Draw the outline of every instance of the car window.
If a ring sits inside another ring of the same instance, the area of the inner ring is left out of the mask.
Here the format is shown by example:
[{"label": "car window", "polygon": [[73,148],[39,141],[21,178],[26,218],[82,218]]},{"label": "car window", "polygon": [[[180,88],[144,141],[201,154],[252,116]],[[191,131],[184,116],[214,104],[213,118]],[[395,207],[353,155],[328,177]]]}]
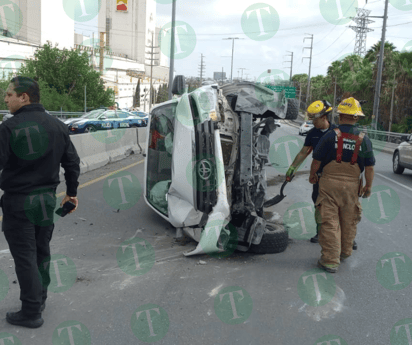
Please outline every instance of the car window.
[{"label": "car window", "polygon": [[309,124],[313,124],[313,121],[308,121],[305,123]]},{"label": "car window", "polygon": [[116,112],[114,111],[108,111],[104,113],[104,115],[106,118],[107,119],[116,119],[117,117]]},{"label": "car window", "polygon": [[117,113],[118,117],[123,119],[129,117],[130,115],[129,113],[122,111]]},{"label": "car window", "polygon": [[96,118],[102,113],[106,110],[103,109],[97,109],[85,114],[86,115],[81,116],[81,118],[90,118],[88,119]]}]

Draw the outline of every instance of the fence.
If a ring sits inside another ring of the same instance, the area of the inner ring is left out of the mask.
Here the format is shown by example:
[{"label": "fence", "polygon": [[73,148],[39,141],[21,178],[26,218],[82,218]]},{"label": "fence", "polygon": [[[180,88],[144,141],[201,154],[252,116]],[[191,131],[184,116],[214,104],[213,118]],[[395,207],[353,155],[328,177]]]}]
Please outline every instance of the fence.
[{"label": "fence", "polygon": [[[74,112],[56,111],[48,111],[48,112],[50,115],[55,116],[59,118],[64,119],[75,117],[79,117],[84,115],[86,113],[82,112]],[[9,111],[5,110],[0,110],[0,115],[4,115],[9,114]]]}]

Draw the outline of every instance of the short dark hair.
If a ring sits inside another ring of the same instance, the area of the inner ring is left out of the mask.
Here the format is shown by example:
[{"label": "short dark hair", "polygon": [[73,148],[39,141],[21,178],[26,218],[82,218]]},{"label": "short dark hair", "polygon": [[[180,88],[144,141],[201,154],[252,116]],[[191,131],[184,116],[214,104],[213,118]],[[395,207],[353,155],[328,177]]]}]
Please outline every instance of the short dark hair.
[{"label": "short dark hair", "polygon": [[14,85],[14,91],[18,94],[16,95],[20,96],[24,93],[28,94],[30,101],[30,103],[39,103],[40,101],[40,91],[38,83],[34,80],[30,78],[21,76],[15,76],[17,77],[12,78],[10,82]]}]

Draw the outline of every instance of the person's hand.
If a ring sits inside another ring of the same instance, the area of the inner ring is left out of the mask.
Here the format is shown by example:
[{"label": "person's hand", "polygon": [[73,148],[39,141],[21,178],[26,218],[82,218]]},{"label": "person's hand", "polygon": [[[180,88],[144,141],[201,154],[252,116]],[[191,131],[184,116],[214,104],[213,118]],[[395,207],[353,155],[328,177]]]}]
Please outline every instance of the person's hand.
[{"label": "person's hand", "polygon": [[312,175],[312,173],[309,178],[309,182],[312,184],[316,184],[318,181],[318,176],[315,174]]},{"label": "person's hand", "polygon": [[78,201],[77,197],[71,197],[66,194],[66,196],[65,196],[60,204],[61,208],[66,202],[70,201],[76,205],[76,207],[67,214],[73,213],[76,209],[77,209],[79,201],[78,203]]},{"label": "person's hand", "polygon": [[370,186],[364,186],[362,189],[361,194],[362,198],[369,198],[371,194],[372,187]]},{"label": "person's hand", "polygon": [[291,180],[294,174],[295,174],[296,168],[297,167],[292,166],[291,165],[286,173],[286,178],[287,180]]}]

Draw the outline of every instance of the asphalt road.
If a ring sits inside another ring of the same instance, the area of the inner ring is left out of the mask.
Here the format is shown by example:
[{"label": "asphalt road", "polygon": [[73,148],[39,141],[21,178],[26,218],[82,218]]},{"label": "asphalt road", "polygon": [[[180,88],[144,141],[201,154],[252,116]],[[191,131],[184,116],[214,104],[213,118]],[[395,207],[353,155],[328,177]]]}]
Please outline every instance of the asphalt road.
[{"label": "asphalt road", "polygon": [[[309,159],[301,168],[296,178],[285,187],[286,198],[279,204],[272,207],[268,216],[287,227],[291,238],[285,253],[270,255],[257,255],[236,252],[224,259],[207,256],[184,257],[182,253],[195,247],[193,242],[176,243],[174,228],[149,208],[144,202],[141,189],[144,171],[143,156],[136,155],[81,176],[79,193],[80,207],[74,214],[57,220],[52,244],[53,274],[47,307],[43,315],[45,322],[41,328],[33,330],[8,325],[4,318],[6,312],[20,310],[19,291],[13,264],[4,235],[0,234],[0,338],[13,337],[14,344],[40,345],[135,344],[154,342],[161,344],[309,344],[340,344],[360,344],[365,345],[408,344],[407,324],[412,322],[412,308],[411,294],[412,266],[410,246],[412,242],[411,226],[412,172],[406,170],[401,177],[392,173],[390,154],[379,152],[377,158],[374,191],[381,194],[363,200],[364,215],[358,229],[357,241],[359,248],[333,276],[316,268],[321,246],[307,241],[314,233],[311,186],[308,182]],[[269,195],[278,194],[288,163],[288,154],[281,149],[289,139],[290,158],[303,142],[296,128],[284,125],[272,135],[271,161],[273,166],[268,166]],[[128,176],[122,197],[115,177]],[[124,169],[113,176],[105,175]],[[65,191],[62,183],[58,191]],[[13,342],[5,340],[6,345]]]}]

